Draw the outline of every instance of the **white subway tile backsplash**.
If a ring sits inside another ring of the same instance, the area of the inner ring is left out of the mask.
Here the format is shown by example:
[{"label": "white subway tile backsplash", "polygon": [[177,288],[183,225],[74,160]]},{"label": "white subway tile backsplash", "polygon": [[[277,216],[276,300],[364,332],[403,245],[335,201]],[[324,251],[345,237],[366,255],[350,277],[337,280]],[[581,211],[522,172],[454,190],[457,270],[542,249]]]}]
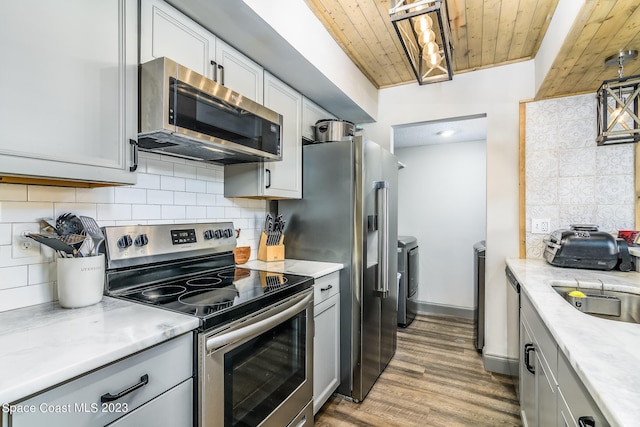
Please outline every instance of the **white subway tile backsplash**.
[{"label": "white subway tile backsplash", "polygon": [[140,220],[161,219],[161,205],[137,205],[133,204],[135,205],[131,205],[131,218],[134,220]]},{"label": "white subway tile backsplash", "polygon": [[116,187],[114,195],[114,202],[118,204],[135,203],[141,204],[146,203],[147,191],[144,189],[135,188],[131,187]]},{"label": "white subway tile backsplash", "polygon": [[0,245],[10,245],[12,242],[11,224],[7,223],[8,224],[4,224],[0,223]]},{"label": "white subway tile backsplash", "polygon": [[186,206],[164,205],[161,208],[161,218],[163,219],[182,220],[186,219]]},{"label": "white subway tile backsplash", "polygon": [[222,219],[225,218],[225,207],[215,206],[213,207],[207,207],[207,217],[212,218],[218,219]]},{"label": "white subway tile backsplash", "polygon": [[0,184],[0,201],[27,201],[27,185],[11,184]]},{"label": "white subway tile backsplash", "polygon": [[44,284],[0,290],[0,312],[43,303],[57,300],[57,296],[55,296],[55,288],[53,282]]},{"label": "white subway tile backsplash", "polygon": [[212,194],[198,193],[197,196],[196,204],[199,206],[215,206],[216,204],[216,196]]},{"label": "white subway tile backsplash", "polygon": [[206,218],[207,216],[207,208],[203,206],[186,206],[186,219],[193,219]]},{"label": "white subway tile backsplash", "polygon": [[28,284],[28,265],[22,265],[20,266],[15,266],[3,268],[0,269],[0,289],[6,289],[24,286]]},{"label": "white subway tile backsplash", "polygon": [[197,167],[193,165],[189,164],[174,164],[174,176],[179,177],[191,179],[197,179],[197,172],[196,174]]},{"label": "white subway tile backsplash", "polygon": [[144,224],[177,224],[199,222],[228,221],[233,222],[235,228],[242,228],[243,242],[253,248],[252,260],[256,257],[258,241],[267,206],[266,201],[237,198],[233,199],[224,198],[224,168],[220,166],[143,152],[140,156],[136,184],[131,186],[88,188],[50,187],[7,184],[0,184],[0,311],[12,309],[55,300],[55,252],[48,248],[41,246],[39,256],[23,258],[14,257],[12,251],[12,224],[38,223],[40,218],[47,217],[55,218],[62,213],[68,212],[95,218],[100,226]]},{"label": "white subway tile backsplash", "polygon": [[204,167],[197,167],[196,170],[196,175],[197,179],[205,181],[216,181],[216,170],[214,169],[208,169]]},{"label": "white subway tile backsplash", "polygon": [[28,200],[32,202],[75,202],[76,198],[76,189],[68,187],[60,187],[44,186],[32,185],[28,187]]},{"label": "white subway tile backsplash", "polygon": [[179,205],[197,205],[197,194],[192,192],[174,192],[174,204]]},{"label": "white subway tile backsplash", "polygon": [[96,218],[97,212],[96,204],[92,203],[54,203],[54,218],[56,218],[60,215],[66,213],[72,213],[78,216],[82,215],[84,216],[88,216],[92,218]]},{"label": "white subway tile backsplash", "polygon": [[149,189],[160,189],[160,175],[149,174],[145,173],[137,173],[137,182],[135,186],[136,188]]},{"label": "white subway tile backsplash", "polygon": [[207,190],[207,182],[198,180],[196,179],[186,179],[185,182],[185,190],[188,192],[205,193]]},{"label": "white subway tile backsplash", "polygon": [[0,222],[8,223],[17,222],[32,222],[45,217],[52,217],[54,213],[54,204],[50,202],[18,202],[4,201],[0,203]]},{"label": "white subway tile backsplash", "polygon": [[97,211],[96,220],[105,221],[111,220],[120,221],[131,220],[131,205],[127,204],[97,204]]},{"label": "white subway tile backsplash", "polygon": [[156,190],[147,190],[147,204],[157,204],[161,205],[166,204],[174,204],[174,194],[172,191]]},{"label": "white subway tile backsplash", "polygon": [[98,188],[76,188],[76,202],[81,203],[114,203],[114,197],[115,187],[100,187]]},{"label": "white subway tile backsplash", "polygon": [[173,176],[173,163],[161,160],[150,159],[146,159],[146,173],[150,174],[154,174],[164,176]]},{"label": "white subway tile backsplash", "polygon": [[185,178],[165,176],[161,176],[160,187],[162,190],[169,191],[185,191]]},{"label": "white subway tile backsplash", "polygon": [[35,285],[49,283],[56,281],[56,262],[47,262],[49,263],[37,264],[32,264],[28,266],[28,285]]}]

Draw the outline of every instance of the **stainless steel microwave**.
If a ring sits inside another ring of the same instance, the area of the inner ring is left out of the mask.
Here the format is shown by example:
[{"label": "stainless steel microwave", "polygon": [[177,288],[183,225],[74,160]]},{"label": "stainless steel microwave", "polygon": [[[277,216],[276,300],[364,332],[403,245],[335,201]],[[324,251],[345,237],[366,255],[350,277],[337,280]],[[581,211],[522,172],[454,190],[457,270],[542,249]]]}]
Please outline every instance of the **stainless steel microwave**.
[{"label": "stainless steel microwave", "polygon": [[220,164],[227,164],[266,161],[277,161],[282,159],[281,147],[283,116],[167,58],[161,57],[140,65],[140,105],[138,146],[140,150]]}]

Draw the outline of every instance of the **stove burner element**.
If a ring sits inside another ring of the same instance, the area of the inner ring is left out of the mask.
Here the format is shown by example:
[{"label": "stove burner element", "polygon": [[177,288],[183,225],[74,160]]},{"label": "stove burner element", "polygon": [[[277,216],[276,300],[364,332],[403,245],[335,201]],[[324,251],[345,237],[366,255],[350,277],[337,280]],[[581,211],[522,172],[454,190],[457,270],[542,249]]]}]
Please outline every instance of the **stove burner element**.
[{"label": "stove burner element", "polygon": [[214,286],[219,284],[222,283],[222,280],[218,278],[212,277],[198,277],[200,278],[196,278],[185,281],[187,285],[196,286]]},{"label": "stove burner element", "polygon": [[162,285],[160,286],[142,291],[141,294],[151,302],[160,302],[173,299],[178,295],[186,291],[186,289],[184,286],[174,285]]},{"label": "stove burner element", "polygon": [[225,288],[213,289],[205,289],[188,292],[182,295],[178,299],[178,301],[186,305],[198,307],[205,307],[209,306],[213,307],[222,305],[226,307],[233,303],[234,299],[240,295],[234,285]]}]

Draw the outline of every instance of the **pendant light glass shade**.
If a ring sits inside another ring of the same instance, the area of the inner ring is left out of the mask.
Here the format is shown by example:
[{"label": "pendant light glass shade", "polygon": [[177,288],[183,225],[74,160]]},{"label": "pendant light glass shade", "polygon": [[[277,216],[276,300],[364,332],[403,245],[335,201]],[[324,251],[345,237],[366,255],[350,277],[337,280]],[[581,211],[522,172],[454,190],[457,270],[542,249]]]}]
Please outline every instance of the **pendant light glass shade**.
[{"label": "pendant light glass shade", "polygon": [[393,6],[390,10],[390,17],[419,85],[449,80],[453,78],[451,33],[446,4],[443,0],[402,0],[398,1],[392,0]]},{"label": "pendant light glass shade", "polygon": [[640,81],[640,74],[623,78],[623,64],[626,59],[634,59],[637,55],[637,51],[624,51],[605,60],[606,65],[619,64],[619,78],[604,81],[597,92],[597,136],[596,140],[598,145],[607,145],[627,143],[634,143],[640,141],[640,120],[639,115]]}]

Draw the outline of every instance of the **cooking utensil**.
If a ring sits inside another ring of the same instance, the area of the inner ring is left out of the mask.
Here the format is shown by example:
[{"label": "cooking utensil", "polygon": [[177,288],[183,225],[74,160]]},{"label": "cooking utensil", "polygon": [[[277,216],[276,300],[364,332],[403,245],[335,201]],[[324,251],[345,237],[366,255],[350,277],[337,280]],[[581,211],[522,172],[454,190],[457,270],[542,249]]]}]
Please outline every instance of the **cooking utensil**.
[{"label": "cooking utensil", "polygon": [[26,236],[59,252],[66,254],[74,254],[78,251],[74,247],[64,242],[60,239],[58,235],[47,235],[35,233],[30,233],[25,235]]},{"label": "cooking utensil", "polygon": [[91,250],[90,255],[97,255],[100,246],[104,240],[104,235],[101,230],[94,218],[84,216],[79,217],[85,231],[89,236],[93,244],[94,244]]},{"label": "cooking utensil", "polygon": [[70,234],[84,234],[84,228],[82,223],[80,219],[75,215],[71,213],[64,213],[59,216],[56,221],[56,228],[59,234],[63,235]]}]

